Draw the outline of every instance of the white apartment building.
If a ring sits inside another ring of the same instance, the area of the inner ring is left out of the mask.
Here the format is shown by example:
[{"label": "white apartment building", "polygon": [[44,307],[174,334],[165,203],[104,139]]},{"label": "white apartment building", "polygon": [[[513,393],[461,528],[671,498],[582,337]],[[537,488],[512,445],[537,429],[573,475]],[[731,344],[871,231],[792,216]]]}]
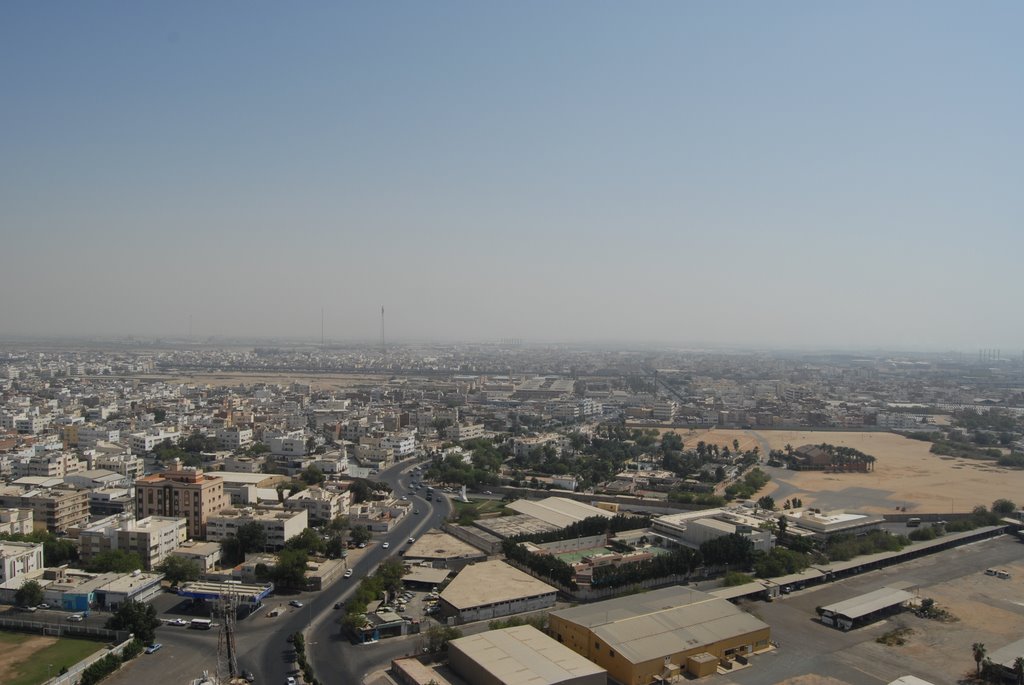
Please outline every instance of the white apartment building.
[{"label": "white apartment building", "polygon": [[370,463],[384,467],[391,464],[394,458],[394,453],[393,449],[385,445],[383,437],[373,436],[363,436],[360,440],[356,448],[356,455],[361,463]]},{"label": "white apartment building", "polygon": [[35,543],[4,541],[0,541],[0,584],[6,583],[19,577],[37,570],[44,568],[42,543]]},{"label": "white apartment building", "polygon": [[675,417],[677,406],[675,402],[669,401],[660,401],[653,404],[653,419],[660,421],[672,421]]},{"label": "white apartment building", "polygon": [[122,475],[130,482],[144,475],[145,462],[142,458],[131,454],[120,454],[98,453],[92,459],[92,468],[107,470]]},{"label": "white apartment building", "polygon": [[448,438],[453,441],[458,442],[480,438],[484,437],[484,427],[482,424],[456,423],[448,427],[446,434]]},{"label": "white apartment building", "polygon": [[390,434],[385,436],[382,442],[383,446],[391,448],[396,459],[403,459],[413,455],[416,448],[416,441],[415,434],[411,432],[402,432]]},{"label": "white apartment building", "polygon": [[249,508],[226,509],[209,517],[207,524],[207,540],[219,542],[236,533],[238,528],[249,523],[258,523],[263,529],[266,535],[268,548],[277,549],[283,547],[286,541],[300,534],[308,525],[308,512],[304,509],[294,511],[260,510]]},{"label": "white apartment building", "polygon": [[246,428],[235,426],[221,428],[216,431],[216,437],[222,449],[235,450],[243,448],[247,446],[253,442],[253,432],[251,428]]},{"label": "white apartment building", "polygon": [[22,415],[14,418],[14,422],[13,429],[20,434],[30,434],[34,435],[43,431],[49,423],[48,417],[42,417],[37,415],[31,416]]},{"label": "white apartment building", "polygon": [[295,431],[286,435],[270,438],[266,441],[271,453],[275,456],[304,456],[306,453],[306,439],[303,431]]},{"label": "white apartment building", "polygon": [[314,522],[328,522],[339,516],[347,515],[350,507],[351,495],[347,490],[339,492],[316,487],[312,487],[298,492],[284,501],[284,506],[287,511],[297,511],[304,508],[308,513],[308,518]]},{"label": "white apartment building", "polygon": [[90,448],[95,447],[98,442],[118,442],[120,439],[120,430],[94,426],[81,426],[75,431],[77,436],[77,446],[80,448]]},{"label": "white apartment building", "polygon": [[134,433],[129,436],[129,440],[130,448],[133,454],[141,454],[152,452],[156,445],[168,440],[173,441],[177,441],[180,436],[179,432],[175,430],[169,430],[162,428],[155,428],[141,433]]},{"label": "white apartment building", "polygon": [[188,539],[187,523],[184,518],[152,516],[135,521],[131,514],[121,514],[104,520],[80,531],[79,535],[81,560],[87,562],[102,552],[120,549],[126,552],[138,554],[145,569],[151,570]]}]

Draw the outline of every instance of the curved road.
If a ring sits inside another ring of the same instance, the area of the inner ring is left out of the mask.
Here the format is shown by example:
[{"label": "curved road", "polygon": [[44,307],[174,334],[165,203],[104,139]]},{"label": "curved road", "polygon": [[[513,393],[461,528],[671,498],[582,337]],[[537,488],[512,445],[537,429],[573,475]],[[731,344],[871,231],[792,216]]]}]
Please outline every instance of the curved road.
[{"label": "curved road", "polygon": [[[409,536],[418,537],[427,530],[440,527],[450,514],[452,507],[446,496],[441,502],[429,502],[409,489],[410,478],[406,472],[421,461],[405,461],[380,473],[376,479],[386,483],[397,492],[408,493],[414,508],[420,511],[420,515],[410,514],[389,533],[375,536],[374,542],[351,568],[355,571],[350,579],[341,578],[320,592],[300,597],[306,604],[302,609],[294,609],[276,619],[253,618],[248,621],[270,620],[275,625],[273,632],[255,641],[246,639],[248,632],[241,623],[238,638],[241,665],[251,664],[257,676],[257,683],[284,684],[288,674],[294,667],[286,656],[291,646],[286,642],[287,635],[305,629],[307,657],[318,680],[327,685],[357,683],[367,670],[374,670],[379,663],[387,663],[389,653],[402,654],[409,648],[407,640],[395,639],[389,649],[378,649],[390,642],[385,640],[373,645],[354,645],[340,635],[340,628],[336,621],[342,615],[332,608],[336,602],[345,601],[352,595],[360,580],[371,574],[382,561],[398,552]],[[379,544],[387,539],[392,547],[386,551]]]}]

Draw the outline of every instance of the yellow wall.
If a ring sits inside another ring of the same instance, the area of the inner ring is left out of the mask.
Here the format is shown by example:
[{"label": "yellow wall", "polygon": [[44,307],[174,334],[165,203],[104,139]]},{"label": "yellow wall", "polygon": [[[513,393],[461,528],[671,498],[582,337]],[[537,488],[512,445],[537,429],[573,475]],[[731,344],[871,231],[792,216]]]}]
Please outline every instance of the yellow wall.
[{"label": "yellow wall", "polygon": [[[651,682],[656,675],[661,675],[664,667],[664,659],[660,658],[650,661],[633,664],[619,654],[587,629],[553,615],[549,615],[549,631],[551,635],[579,654],[607,670],[614,679],[626,685],[645,685]],[[706,652],[722,659],[727,650],[750,644],[755,649],[766,646],[770,637],[770,628],[764,629],[737,636],[715,643],[671,655],[671,662],[685,668],[687,657]],[[759,642],[765,643],[759,646]]]}]

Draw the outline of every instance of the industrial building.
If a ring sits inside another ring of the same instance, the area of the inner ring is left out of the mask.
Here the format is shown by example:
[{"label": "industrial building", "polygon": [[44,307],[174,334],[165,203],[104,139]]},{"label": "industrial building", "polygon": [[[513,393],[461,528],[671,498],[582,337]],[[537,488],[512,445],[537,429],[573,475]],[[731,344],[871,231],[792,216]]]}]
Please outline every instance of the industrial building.
[{"label": "industrial building", "polygon": [[818,608],[819,617],[822,623],[847,631],[859,624],[867,623],[883,616],[898,612],[908,602],[913,599],[913,595],[900,587],[884,587],[877,590],[836,603]]},{"label": "industrial building", "polygon": [[755,617],[742,611],[726,600],[681,586],[675,586],[637,595],[633,595],[552,612],[549,616],[549,632],[560,642],[607,670],[610,676],[624,685],[645,685],[659,678],[674,678],[685,672],[694,678],[714,674],[719,666],[730,668],[733,661],[745,662],[752,653],[770,648],[770,627]]},{"label": "industrial building", "polygon": [[555,588],[501,561],[489,561],[465,567],[449,584],[439,596],[443,615],[456,617],[461,622],[488,620],[513,614],[550,608],[554,605],[557,592]]},{"label": "industrial building", "polygon": [[615,515],[607,510],[595,507],[585,503],[562,497],[548,497],[538,501],[526,500],[517,500],[509,504],[508,508],[522,514],[528,515],[560,529],[587,518],[598,516],[610,518]]},{"label": "industrial building", "polygon": [[448,647],[449,666],[462,678],[475,685],[607,685],[606,671],[529,625],[524,625],[481,633],[451,641]]},{"label": "industrial building", "polygon": [[436,531],[430,531],[417,538],[404,553],[405,563],[427,563],[435,567],[455,570],[459,570],[470,563],[486,561],[487,554],[473,546],[447,533]]}]

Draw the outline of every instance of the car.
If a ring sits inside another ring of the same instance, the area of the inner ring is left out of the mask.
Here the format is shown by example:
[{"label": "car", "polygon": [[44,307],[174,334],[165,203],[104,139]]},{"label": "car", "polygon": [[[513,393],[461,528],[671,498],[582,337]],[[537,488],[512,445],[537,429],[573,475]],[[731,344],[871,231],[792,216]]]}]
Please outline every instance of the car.
[{"label": "car", "polygon": [[384,541],[382,545],[382,548],[387,549],[390,547],[390,543],[388,541]]},{"label": "car", "polygon": [[37,605],[38,610],[39,609],[49,609],[50,607],[51,606],[47,603],[41,603]]},{"label": "car", "polygon": [[169,625],[178,626],[183,626],[188,625],[189,622],[185,619],[181,618],[177,618],[168,622]]},{"label": "car", "polygon": [[286,685],[296,685],[296,678],[290,676],[286,678]]},{"label": "car", "polygon": [[420,514],[420,510],[416,509],[415,508],[413,512],[415,515],[419,515]]},{"label": "car", "polygon": [[402,501],[407,501],[408,499],[408,497],[404,495],[402,495],[400,499]]},{"label": "car", "polygon": [[37,607],[33,606],[22,606],[17,608],[22,611],[27,612],[35,612],[37,611]]},{"label": "car", "polygon": [[353,571],[352,569],[348,569],[344,572],[343,577],[345,578],[349,578],[353,575]]},{"label": "car", "polygon": [[72,622],[80,622],[84,620],[84,615],[75,613],[77,614],[72,614],[67,616],[66,620]]},{"label": "car", "polygon": [[160,643],[153,643],[145,648],[145,654],[152,654],[162,648],[163,645]]},{"label": "car", "polygon": [[361,542],[356,546],[360,549],[362,549],[366,547],[366,543],[365,542]]},{"label": "car", "polygon": [[411,544],[415,542],[415,538],[411,536],[408,539],[408,543]]},{"label": "car", "polygon": [[290,602],[289,600],[289,605],[296,608],[300,608],[304,606],[304,605],[301,601],[295,600],[291,600]]},{"label": "car", "polygon": [[342,609],[344,603],[340,602],[336,602],[334,605],[334,610],[338,610]]},{"label": "car", "polygon": [[242,678],[249,683],[255,683],[255,676],[253,672],[249,670],[242,670]]},{"label": "car", "polygon": [[990,568],[985,570],[985,574],[991,576],[995,576],[998,572],[994,569]]},{"label": "car", "polygon": [[486,490],[482,493],[486,495],[491,495],[493,494],[492,491]]},{"label": "car", "polygon": [[1008,571],[1004,570],[998,570],[996,574],[998,578],[1003,579],[1009,579],[1010,575]]}]

